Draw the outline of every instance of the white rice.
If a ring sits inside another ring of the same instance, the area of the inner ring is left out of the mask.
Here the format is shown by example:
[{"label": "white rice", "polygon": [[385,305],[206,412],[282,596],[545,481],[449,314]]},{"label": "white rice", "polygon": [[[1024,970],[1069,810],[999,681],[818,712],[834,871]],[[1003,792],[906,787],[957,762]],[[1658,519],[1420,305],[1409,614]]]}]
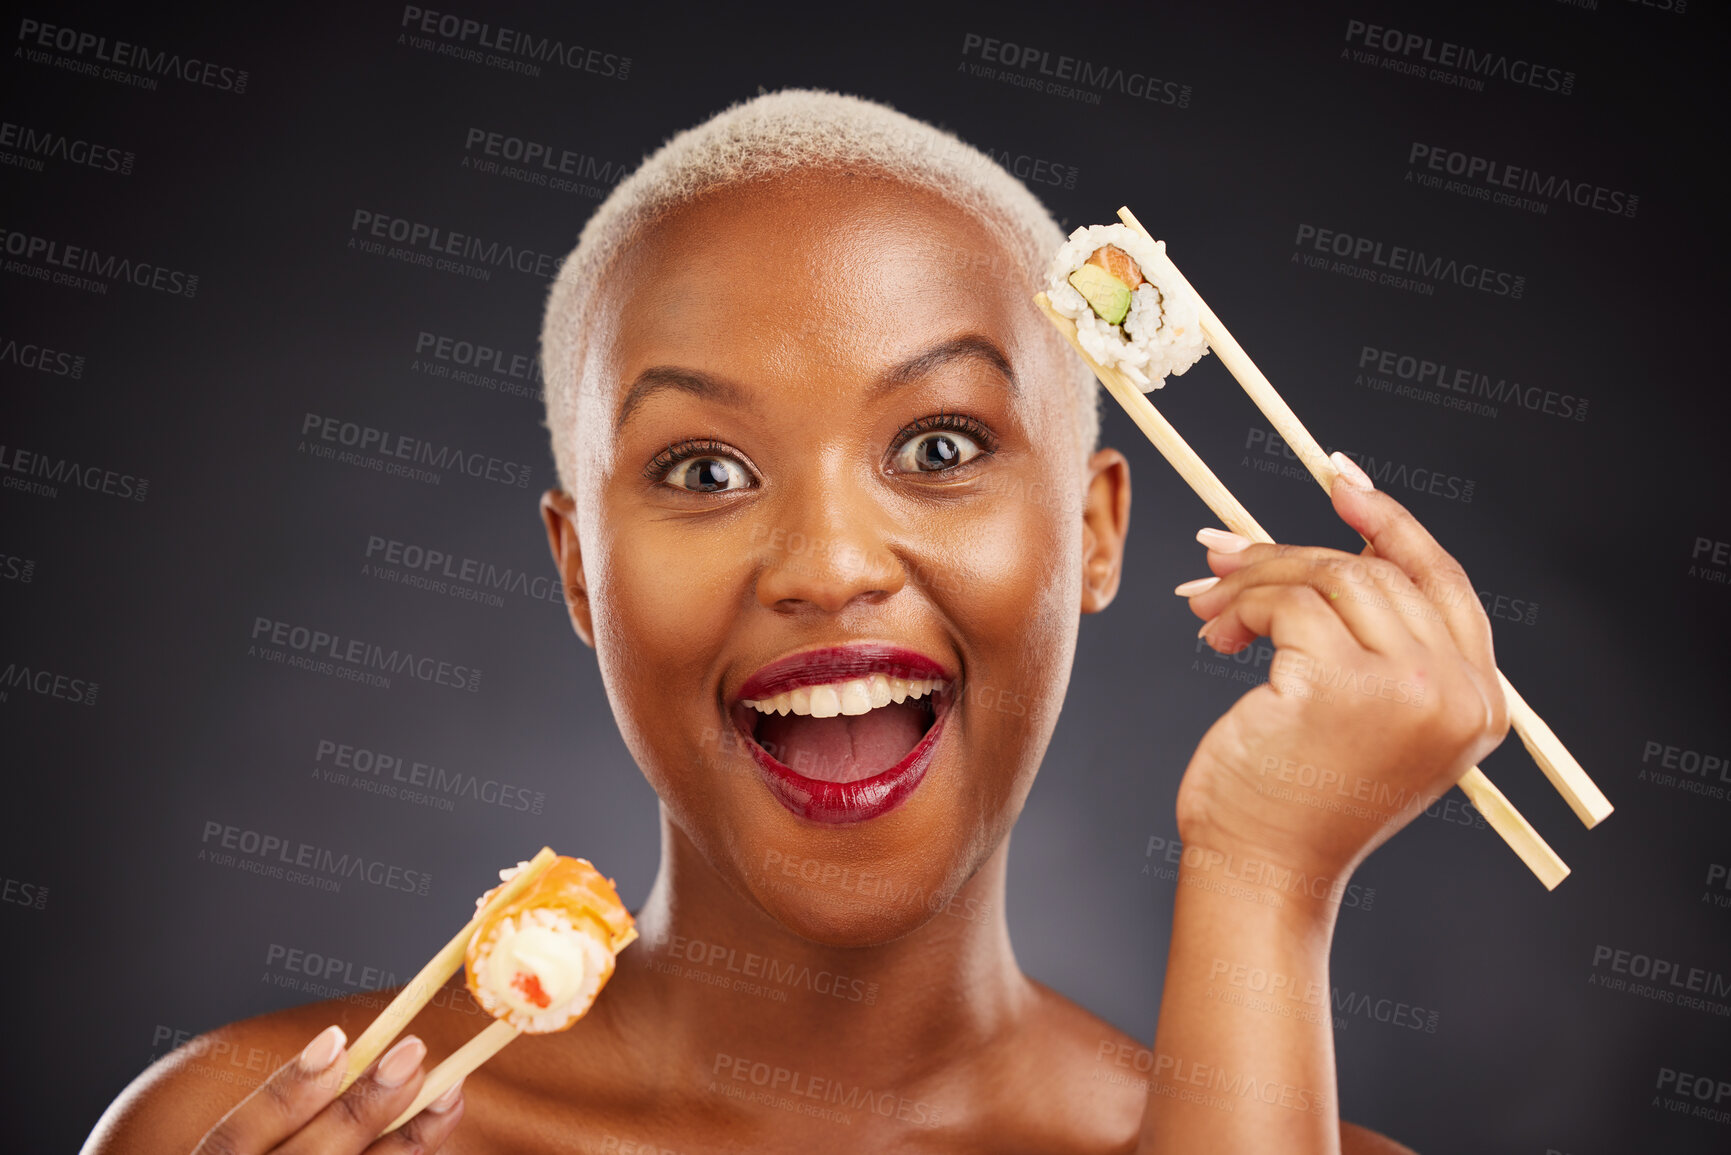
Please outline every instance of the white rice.
[{"label": "white rice", "polygon": [[[501,920],[477,952],[475,997],[485,1011],[528,1033],[544,1033],[563,1029],[587,1012],[613,968],[613,955],[606,943],[598,939],[588,926],[579,926],[565,913],[549,908],[534,908]],[[539,1009],[510,987],[516,969],[501,961],[511,953],[503,950],[520,931],[533,925],[557,933],[570,946],[576,947],[582,956],[582,979],[572,996]]]},{"label": "white rice", "polygon": [[[1055,310],[1076,323],[1080,344],[1099,365],[1117,368],[1144,392],[1161,387],[1166,375],[1182,375],[1209,351],[1201,327],[1197,299],[1182,286],[1157,273],[1157,258],[1165,253],[1164,241],[1150,241],[1127,224],[1084,226],[1075,230],[1050,263],[1046,293]],[[1130,311],[1121,325],[1108,324],[1067,280],[1098,249],[1110,243],[1133,258],[1147,280],[1133,292]]]}]

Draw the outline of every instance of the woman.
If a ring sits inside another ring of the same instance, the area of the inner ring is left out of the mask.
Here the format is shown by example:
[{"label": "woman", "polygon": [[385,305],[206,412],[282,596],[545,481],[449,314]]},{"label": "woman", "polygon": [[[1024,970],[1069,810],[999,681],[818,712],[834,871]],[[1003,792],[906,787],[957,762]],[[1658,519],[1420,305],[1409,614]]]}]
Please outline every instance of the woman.
[{"label": "woman", "polygon": [[[1462,570],[1411,517],[1343,458],[1333,506],[1375,556],[1250,543],[1218,529],[1199,533],[1213,577],[1181,585],[1212,646],[1227,653],[1268,635],[1280,652],[1270,677],[1211,726],[1184,772],[1176,817],[1185,846],[1157,1033],[1151,1050],[1018,971],[1003,916],[1007,839],[1056,725],[1082,614],[1103,611],[1117,592],[1130,507],[1126,459],[1099,449],[1095,386],[1029,300],[1062,234],[1031,194],[983,155],[883,106],[828,94],[788,91],[740,105],[669,142],[595,214],[550,296],[543,334],[550,428],[562,486],[541,499],[574,630],[594,650],[625,742],[662,801],[661,869],[605,997],[568,1033],[523,1038],[390,1138],[372,1140],[413,1097],[427,1065],[478,1030],[474,1008],[455,993],[340,1099],[328,1076],[373,1012],[341,1003],[304,1006],[225,1027],[154,1066],[118,1099],[94,1131],[89,1151],[593,1150],[1363,1152],[1405,1149],[1338,1120],[1326,966],[1338,900],[1356,864],[1500,741],[1507,728],[1486,619]],[[1324,807],[1286,769],[1314,766],[1370,803]],[[212,1077],[212,1056],[257,1051],[262,1088]],[[1273,999],[1234,999],[1235,974],[1273,975]]]}]

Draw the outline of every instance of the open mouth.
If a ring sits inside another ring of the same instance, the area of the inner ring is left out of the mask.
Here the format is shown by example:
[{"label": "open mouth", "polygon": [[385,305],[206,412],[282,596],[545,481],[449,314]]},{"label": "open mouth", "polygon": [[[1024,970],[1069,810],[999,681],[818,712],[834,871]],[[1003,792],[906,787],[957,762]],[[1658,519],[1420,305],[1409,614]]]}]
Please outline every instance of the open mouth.
[{"label": "open mouth", "polygon": [[764,667],[742,687],[731,714],[773,793],[793,812],[821,822],[851,822],[877,816],[902,803],[925,774],[952,698],[954,680],[940,665],[912,651],[880,646],[846,646],[797,654]]}]

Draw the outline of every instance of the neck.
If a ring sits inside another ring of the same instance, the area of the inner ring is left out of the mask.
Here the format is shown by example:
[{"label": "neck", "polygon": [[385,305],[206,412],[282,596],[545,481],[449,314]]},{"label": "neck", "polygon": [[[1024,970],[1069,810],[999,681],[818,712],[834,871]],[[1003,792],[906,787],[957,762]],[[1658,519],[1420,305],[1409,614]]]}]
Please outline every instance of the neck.
[{"label": "neck", "polygon": [[929,916],[924,924],[891,942],[863,947],[829,947],[790,932],[722,878],[662,810],[662,861],[651,893],[636,917],[641,939],[619,955],[617,972],[595,1009],[610,1027],[633,1039],[656,1039],[663,1073],[684,1069],[704,1081],[729,1076],[741,1062],[781,1068],[803,1078],[883,1083],[883,1071],[897,1071],[898,1090],[905,1093],[927,1075],[1006,1036],[1031,1005],[1033,990],[1015,963],[1003,910],[1007,838],[943,909],[932,915],[916,896],[906,902]]}]

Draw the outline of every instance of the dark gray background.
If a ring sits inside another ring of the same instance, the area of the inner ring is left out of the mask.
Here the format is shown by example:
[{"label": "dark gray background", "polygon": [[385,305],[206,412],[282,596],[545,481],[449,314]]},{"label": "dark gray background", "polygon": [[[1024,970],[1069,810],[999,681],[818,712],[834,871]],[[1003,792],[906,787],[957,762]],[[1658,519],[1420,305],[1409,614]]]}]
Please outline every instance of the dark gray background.
[{"label": "dark gray background", "polygon": [[[351,214],[368,208],[561,256],[598,201],[463,168],[467,130],[490,129],[628,167],[668,135],[765,86],[814,85],[880,98],[995,152],[1073,173],[1073,187],[1034,185],[1070,228],[1132,204],[1325,444],[1384,462],[1383,481],[1454,551],[1495,606],[1500,663],[1619,807],[1599,830],[1584,831],[1512,738],[1485,768],[1575,870],[1550,895],[1460,806],[1417,821],[1357,875],[1375,899],[1342,912],[1334,956],[1343,1113],[1429,1152],[1700,1152],[1731,1148],[1731,1124],[1668,1109],[1663,1069],[1731,1081],[1731,893],[1712,867],[1731,864],[1731,774],[1677,774],[1718,796],[1655,779],[1648,744],[1731,755],[1721,648],[1731,607],[1720,543],[1731,540],[1718,334],[1724,313],[1722,10],[1629,2],[1391,5],[1047,6],[1040,16],[804,5],[774,19],[642,5],[529,6],[468,1],[449,10],[631,57],[627,80],[549,67],[533,79],[399,45],[400,7],[319,3],[198,17],[42,3],[26,16],[248,70],[244,95],[164,77],[153,92],[43,63],[8,50],[0,120],[134,153],[128,175],[50,159],[0,165],[4,228],[197,273],[193,299],[113,282],[104,295],[0,274],[0,444],[149,479],[142,503],[62,484],[54,497],[0,489],[0,664],[100,683],[94,705],[3,686],[2,984],[13,1003],[5,1130],[33,1150],[73,1148],[111,1096],[178,1037],[317,996],[279,957],[290,948],[352,963],[331,985],[411,974],[496,868],[547,842],[593,857],[638,904],[657,863],[656,803],[618,738],[592,661],[553,602],[509,593],[497,607],[362,576],[373,534],[550,577],[535,497],[553,477],[537,402],[416,370],[420,331],[533,353],[546,280],[501,269],[485,283],[350,250]],[[1151,1039],[1172,904],[1149,839],[1172,837],[1174,789],[1199,734],[1245,687],[1197,666],[1192,621],[1170,586],[1203,571],[1191,533],[1213,519],[1112,406],[1105,438],[1130,454],[1138,485],[1125,591],[1106,616],[1083,620],[1072,693],[1012,846],[1009,916],[1026,970],[1143,1039]],[[1260,418],[1212,357],[1155,400],[1280,539],[1350,546],[1312,482],[1253,468]],[[296,448],[309,410],[533,465],[527,490],[448,473],[434,486],[313,458]],[[481,668],[474,695],[399,676],[384,690],[267,663],[247,653],[260,615]],[[1524,275],[1520,301],[1443,283],[1424,296],[1293,263],[1305,222]],[[1353,18],[1574,73],[1567,96],[1494,79],[1475,92],[1342,57]],[[1499,404],[1493,417],[1379,391],[1355,381],[1367,345],[1589,399],[1585,421]],[[1540,214],[1406,181],[1415,141],[1639,196],[1633,218],[1553,200]],[[448,811],[315,778],[317,741],[349,742],[545,795],[539,815],[458,796]],[[432,875],[425,897],[347,879],[335,894],[199,859],[214,821]],[[1189,85],[1185,108],[1105,91],[1097,105],[966,73],[969,32]],[[1604,988],[1600,946],[1715,974],[1716,1012]],[[1435,1012],[1434,1033],[1380,1022],[1361,1011],[1367,995]],[[44,345],[85,358],[78,377],[26,367],[21,349]],[[1437,470],[1471,501],[1414,491],[1399,468]]]}]

